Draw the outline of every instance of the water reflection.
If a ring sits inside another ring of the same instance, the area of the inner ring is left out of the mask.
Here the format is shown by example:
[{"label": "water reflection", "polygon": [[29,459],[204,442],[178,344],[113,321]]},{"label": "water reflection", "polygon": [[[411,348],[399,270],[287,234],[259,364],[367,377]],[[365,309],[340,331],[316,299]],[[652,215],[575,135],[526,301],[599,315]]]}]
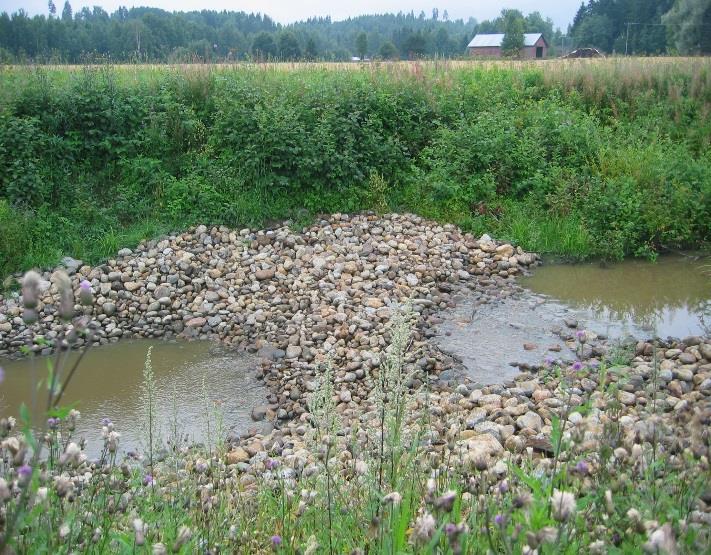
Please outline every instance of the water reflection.
[{"label": "water reflection", "polygon": [[[234,427],[243,433],[251,424],[250,412],[254,406],[264,404],[266,391],[254,377],[255,357],[225,351],[207,342],[173,342],[140,340],[123,342],[89,350],[65,394],[62,404],[75,406],[83,414],[75,434],[87,438],[89,454],[96,454],[101,446],[100,421],[104,418],[112,419],[120,433],[122,450],[140,448],[142,439],[141,396],[142,371],[149,347],[153,347],[152,364],[157,386],[157,421],[162,423],[162,435],[167,439],[169,423],[177,419],[178,428],[192,441],[204,441],[208,415],[213,419],[212,427],[214,433],[214,416],[221,413],[226,428]],[[24,402],[30,410],[33,422],[44,421],[45,392],[36,385],[47,376],[47,358],[36,357],[19,361],[0,361],[5,370],[5,379],[0,388],[0,416],[19,416],[20,405]],[[70,353],[70,366],[79,354]]]},{"label": "water reflection", "polygon": [[532,276],[521,280],[521,284],[536,292],[551,296],[578,308],[586,309],[603,319],[626,321],[644,327],[662,337],[670,336],[679,337],[703,333],[707,326],[711,326],[711,261],[683,256],[664,256],[655,263],[633,260],[603,267],[596,263],[568,265],[554,264],[537,268]]}]

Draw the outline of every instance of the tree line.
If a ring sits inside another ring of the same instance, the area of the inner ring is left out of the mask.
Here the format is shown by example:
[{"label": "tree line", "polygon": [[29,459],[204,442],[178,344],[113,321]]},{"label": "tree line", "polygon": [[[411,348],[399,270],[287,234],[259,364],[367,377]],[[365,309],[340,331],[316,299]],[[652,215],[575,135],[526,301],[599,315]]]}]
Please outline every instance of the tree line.
[{"label": "tree line", "polygon": [[676,54],[711,54],[711,0],[591,0],[581,5],[568,32],[577,46],[592,46],[608,53],[643,55]]},{"label": "tree line", "polygon": [[[215,11],[170,12],[154,8],[119,8],[111,14],[99,7],[87,8],[74,12],[68,0],[60,10],[49,0],[47,15],[30,16],[23,10],[0,14],[0,62],[24,62],[80,63],[101,56],[119,62],[155,62],[301,60],[344,61],[352,57],[385,59],[452,58],[466,55],[466,45],[476,33],[504,32],[504,14],[492,20],[478,22],[475,18],[451,19],[445,9],[442,13],[436,8],[431,12],[366,15],[335,22],[329,17],[316,17],[288,25],[279,24],[267,15],[241,12]],[[562,33],[554,28],[552,20],[535,11],[525,16],[516,10],[508,10],[515,13],[525,32],[543,32],[555,45]]]}]

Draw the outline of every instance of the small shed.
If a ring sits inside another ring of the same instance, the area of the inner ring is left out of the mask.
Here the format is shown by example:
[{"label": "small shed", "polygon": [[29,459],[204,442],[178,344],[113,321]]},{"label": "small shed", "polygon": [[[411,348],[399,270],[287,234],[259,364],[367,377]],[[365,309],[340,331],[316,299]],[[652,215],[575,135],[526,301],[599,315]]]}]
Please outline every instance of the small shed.
[{"label": "small shed", "polygon": [[[495,58],[502,57],[502,52],[501,47],[505,34],[477,34],[468,45],[468,52],[470,56],[489,58]],[[521,58],[535,59],[542,59],[547,57],[549,45],[542,33],[528,33],[524,35],[524,46],[521,50],[520,55]]]}]

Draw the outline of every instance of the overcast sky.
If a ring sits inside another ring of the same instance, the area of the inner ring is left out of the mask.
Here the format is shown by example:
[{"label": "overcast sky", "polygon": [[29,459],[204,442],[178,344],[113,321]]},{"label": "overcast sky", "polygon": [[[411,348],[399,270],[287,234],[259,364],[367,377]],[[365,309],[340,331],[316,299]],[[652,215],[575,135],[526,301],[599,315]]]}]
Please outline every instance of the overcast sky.
[{"label": "overcast sky", "polygon": [[[83,7],[98,5],[111,12],[121,5],[158,7],[170,11],[185,11],[205,9],[256,12],[264,13],[281,23],[288,23],[314,16],[331,16],[335,21],[356,15],[414,10],[417,15],[422,9],[430,16],[433,7],[437,7],[441,15],[446,8],[451,19],[475,17],[479,21],[493,18],[504,8],[517,8],[524,12],[539,11],[546,17],[550,17],[558,27],[565,30],[580,5],[580,0],[362,0],[356,2],[335,2],[329,0],[168,0],[70,0],[73,10],[77,11]],[[0,0],[0,10],[11,12],[23,8],[31,15],[47,13],[47,0]],[[54,0],[60,13],[65,0]]]}]

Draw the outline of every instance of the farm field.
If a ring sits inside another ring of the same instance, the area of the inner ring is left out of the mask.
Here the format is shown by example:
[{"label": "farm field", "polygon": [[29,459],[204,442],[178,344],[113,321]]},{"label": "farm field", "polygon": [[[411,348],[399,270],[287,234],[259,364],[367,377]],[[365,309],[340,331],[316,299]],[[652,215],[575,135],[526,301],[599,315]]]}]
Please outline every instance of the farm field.
[{"label": "farm field", "polygon": [[285,219],[307,221],[319,212],[409,210],[480,233],[489,232],[533,250],[577,258],[649,256],[668,248],[701,247],[709,238],[711,110],[711,62],[703,58],[612,59],[532,62],[443,61],[358,64],[290,64],[142,66],[3,67],[0,73],[0,222],[7,231],[0,240],[0,270],[4,273],[55,262],[65,253],[94,262],[142,238],[199,223],[247,226]]}]

